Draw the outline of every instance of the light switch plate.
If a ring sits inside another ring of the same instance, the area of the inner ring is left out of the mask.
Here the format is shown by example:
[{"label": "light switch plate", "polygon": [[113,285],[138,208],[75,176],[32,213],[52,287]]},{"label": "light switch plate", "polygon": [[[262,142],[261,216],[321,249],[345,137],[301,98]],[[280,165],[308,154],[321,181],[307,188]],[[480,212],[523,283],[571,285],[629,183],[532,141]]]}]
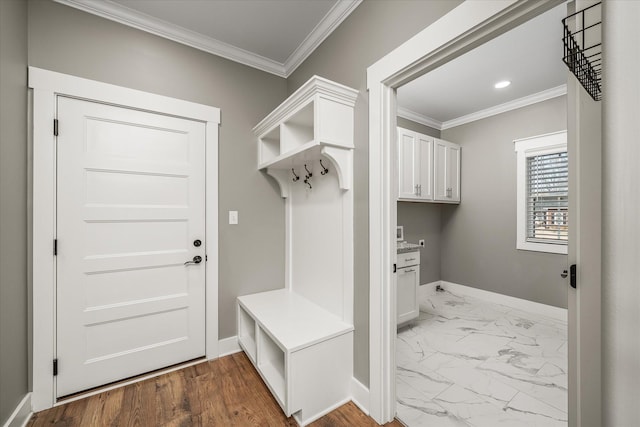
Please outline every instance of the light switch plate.
[{"label": "light switch plate", "polygon": [[229,211],[229,224],[232,225],[237,225],[238,223],[238,211]]}]

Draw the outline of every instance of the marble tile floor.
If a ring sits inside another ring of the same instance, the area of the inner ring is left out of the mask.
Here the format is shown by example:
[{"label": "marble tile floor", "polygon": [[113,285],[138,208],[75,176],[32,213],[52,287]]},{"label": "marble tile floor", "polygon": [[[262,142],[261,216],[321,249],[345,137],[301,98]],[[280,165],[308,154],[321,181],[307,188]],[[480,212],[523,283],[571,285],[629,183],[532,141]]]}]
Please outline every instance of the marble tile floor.
[{"label": "marble tile floor", "polygon": [[434,290],[420,300],[420,316],[411,324],[399,330],[396,348],[397,372],[396,380],[397,416],[401,422],[410,427],[471,426],[476,427],[567,426],[567,322],[446,291],[438,293]]}]

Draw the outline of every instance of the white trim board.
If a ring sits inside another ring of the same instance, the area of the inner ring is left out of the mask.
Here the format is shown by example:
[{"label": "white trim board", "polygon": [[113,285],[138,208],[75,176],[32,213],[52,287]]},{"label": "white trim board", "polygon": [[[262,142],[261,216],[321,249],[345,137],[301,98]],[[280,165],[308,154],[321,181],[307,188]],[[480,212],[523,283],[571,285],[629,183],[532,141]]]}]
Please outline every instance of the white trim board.
[{"label": "white trim board", "polygon": [[205,299],[206,311],[206,357],[210,359],[218,357],[218,172],[218,128],[220,120],[220,110],[214,107],[176,99],[36,68],[29,66],[29,87],[33,89],[33,223],[32,238],[33,262],[32,267],[33,289],[33,338],[32,353],[33,390],[31,396],[33,411],[39,411],[55,405],[55,380],[52,374],[52,361],[55,357],[55,274],[56,264],[51,245],[56,235],[56,185],[56,141],[52,131],[53,120],[56,116],[56,97],[60,95],[133,108],[205,122],[206,144],[205,160],[206,212],[206,250],[207,258],[205,280],[207,290]]},{"label": "white trim board", "polygon": [[33,413],[31,409],[31,393],[27,393],[19,403],[15,409],[4,424],[3,427],[22,427],[26,426],[31,417]]},{"label": "white trim board", "polygon": [[219,352],[219,357],[222,357],[237,353],[242,351],[238,341],[237,335],[219,340],[219,346],[218,344]]},{"label": "white trim board", "polygon": [[567,85],[566,84],[546,90],[485,109],[443,122],[438,120],[399,106],[397,112],[398,116],[439,130],[445,130],[462,125],[524,107],[562,96],[567,95]]},{"label": "white trim board", "polygon": [[568,310],[561,308],[519,298],[505,295],[481,289],[446,281],[436,281],[419,287],[419,298],[421,299],[438,285],[442,286],[442,288],[454,294],[469,296],[485,301],[525,311],[544,316],[560,321],[568,322]]},{"label": "white trim board", "polygon": [[295,70],[360,4],[363,0],[341,0],[336,3],[283,64],[279,62],[210,37],[138,11],[108,0],[54,0],[55,2],[81,10],[185,45],[285,78],[291,75]]},{"label": "white trim board", "polygon": [[369,389],[354,377],[353,377],[351,381],[351,395],[353,403],[364,413],[369,416]]}]

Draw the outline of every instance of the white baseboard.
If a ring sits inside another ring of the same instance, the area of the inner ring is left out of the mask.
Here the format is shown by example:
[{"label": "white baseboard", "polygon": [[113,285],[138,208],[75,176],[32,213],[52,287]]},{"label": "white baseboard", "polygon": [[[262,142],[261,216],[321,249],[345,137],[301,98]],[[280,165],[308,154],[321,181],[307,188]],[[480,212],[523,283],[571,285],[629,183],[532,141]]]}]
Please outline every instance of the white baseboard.
[{"label": "white baseboard", "polygon": [[490,302],[522,310],[549,317],[559,321],[567,322],[568,318],[568,313],[566,309],[561,308],[505,295],[450,282],[446,281],[438,281],[420,286],[419,291],[419,299],[423,297],[434,289],[438,285],[453,293],[470,296]]},{"label": "white baseboard", "polygon": [[352,400],[356,406],[358,406],[366,415],[370,415],[369,408],[369,404],[370,398],[369,389],[366,387],[354,377],[351,381],[351,390]]},{"label": "white baseboard", "polygon": [[297,412],[292,415],[297,424],[301,427],[304,427],[310,424],[349,402],[350,400],[348,397],[323,410],[304,420],[304,421],[300,419],[301,412]]},{"label": "white baseboard", "polygon": [[31,417],[32,413],[31,406],[31,393],[27,393],[22,400],[18,405],[5,423],[3,427],[25,427]]},{"label": "white baseboard", "polygon": [[218,350],[219,348],[219,357],[221,357],[229,355],[240,352],[241,350],[240,346],[238,342],[237,336],[234,336],[220,340],[219,341]]}]

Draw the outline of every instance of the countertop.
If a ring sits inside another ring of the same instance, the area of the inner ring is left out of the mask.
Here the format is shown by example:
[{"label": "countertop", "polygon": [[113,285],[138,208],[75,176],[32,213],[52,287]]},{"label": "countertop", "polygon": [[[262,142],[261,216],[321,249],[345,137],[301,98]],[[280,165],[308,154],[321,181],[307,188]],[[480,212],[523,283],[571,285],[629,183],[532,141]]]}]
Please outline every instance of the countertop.
[{"label": "countertop", "polygon": [[420,250],[422,248],[420,245],[408,243],[406,242],[398,242],[397,245],[397,254],[412,252]]}]

